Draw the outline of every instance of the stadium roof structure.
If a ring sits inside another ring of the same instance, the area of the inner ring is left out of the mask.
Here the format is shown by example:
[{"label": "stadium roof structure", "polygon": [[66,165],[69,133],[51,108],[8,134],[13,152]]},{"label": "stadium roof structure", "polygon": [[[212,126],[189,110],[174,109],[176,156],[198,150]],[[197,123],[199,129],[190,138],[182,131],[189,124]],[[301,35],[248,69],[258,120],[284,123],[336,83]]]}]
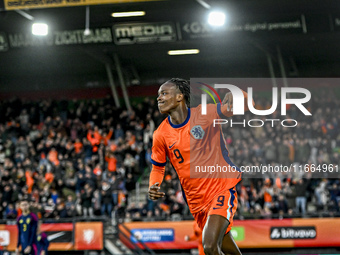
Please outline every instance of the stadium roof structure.
[{"label": "stadium roof structure", "polygon": [[[215,0],[205,1],[211,8],[206,8],[197,0],[172,0],[93,5],[89,5],[90,14],[89,25],[91,35],[86,37],[82,34],[85,29],[86,6],[28,9],[18,11],[6,10],[5,3],[12,0],[0,0],[0,86],[14,86],[18,83],[34,86],[34,82],[52,80],[54,85],[65,80],[81,79],[96,80],[107,79],[105,66],[109,65],[115,71],[115,56],[119,59],[124,76],[128,82],[139,81],[143,83],[154,83],[170,77],[270,77],[268,59],[272,59],[275,75],[282,76],[279,65],[281,54],[287,77],[338,77],[340,66],[340,53],[339,49],[340,33],[340,2],[329,0],[288,0],[284,1],[264,0],[231,0],[227,1]],[[227,17],[225,26],[217,28],[210,27],[206,21],[208,12],[216,9],[225,12]],[[38,37],[31,34],[31,26],[33,21],[28,19],[26,14],[33,17],[35,22],[46,22],[49,26],[49,35],[45,37]],[[124,11],[144,11],[147,15],[136,17],[112,18],[111,13]],[[199,55],[168,56],[168,50],[199,49]]]}]

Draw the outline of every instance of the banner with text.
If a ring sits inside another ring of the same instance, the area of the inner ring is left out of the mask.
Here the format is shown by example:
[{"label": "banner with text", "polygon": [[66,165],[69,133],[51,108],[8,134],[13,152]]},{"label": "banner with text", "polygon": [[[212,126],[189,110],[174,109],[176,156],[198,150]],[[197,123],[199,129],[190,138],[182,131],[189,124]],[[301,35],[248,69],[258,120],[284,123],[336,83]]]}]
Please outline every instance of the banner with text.
[{"label": "banner with text", "polygon": [[136,23],[118,24],[113,26],[113,30],[114,40],[115,44],[119,45],[140,44],[144,43],[165,42],[171,42],[177,40],[177,36],[175,24],[171,22],[156,22],[152,23]]},{"label": "banner with text", "polygon": [[214,27],[205,22],[199,21],[192,21],[184,23],[181,23],[181,31],[183,39],[212,38],[218,36],[227,36],[229,32],[251,33],[249,34],[260,33],[265,34],[274,33],[278,33],[282,34],[289,33],[307,33],[306,23],[304,15],[287,16],[271,18],[270,17],[262,18],[253,18],[248,20],[240,21],[234,21],[221,27]]},{"label": "banner with text", "polygon": [[6,51],[10,48],[20,48],[42,46],[52,46],[75,45],[100,44],[103,43],[112,43],[112,34],[110,28],[95,28],[90,30],[90,35],[84,35],[84,30],[56,31],[45,37],[38,37],[33,35],[29,33],[11,33],[6,36],[6,34],[0,31],[0,51]]},{"label": "banner with text", "polygon": [[[72,223],[45,223],[41,225],[41,231],[46,233],[48,239],[50,243],[49,250],[52,251],[83,250],[85,249],[98,250],[103,250],[103,222],[78,222],[74,224]],[[10,225],[0,224],[0,249],[5,248],[10,251],[14,251],[17,245],[18,231],[16,225]]]},{"label": "banner with text", "polygon": [[[234,225],[231,232],[237,244],[241,248],[282,248],[305,247],[340,247],[340,240],[338,237],[338,230],[340,226],[340,218],[324,218],[322,219],[285,219],[281,220],[275,219],[269,220],[234,220]],[[181,222],[138,222],[126,223],[125,225],[134,236],[129,235],[124,228],[120,228],[125,234],[129,236],[130,240],[135,243],[139,240],[147,244],[150,249],[191,249],[197,247],[197,241],[185,241],[184,237],[192,234],[194,230],[192,221],[183,221]]]},{"label": "banner with text", "polygon": [[114,4],[129,3],[138,2],[157,1],[161,1],[159,0],[4,0],[5,8],[7,10],[27,9],[44,8],[66,7],[79,6],[93,5],[106,4]]}]

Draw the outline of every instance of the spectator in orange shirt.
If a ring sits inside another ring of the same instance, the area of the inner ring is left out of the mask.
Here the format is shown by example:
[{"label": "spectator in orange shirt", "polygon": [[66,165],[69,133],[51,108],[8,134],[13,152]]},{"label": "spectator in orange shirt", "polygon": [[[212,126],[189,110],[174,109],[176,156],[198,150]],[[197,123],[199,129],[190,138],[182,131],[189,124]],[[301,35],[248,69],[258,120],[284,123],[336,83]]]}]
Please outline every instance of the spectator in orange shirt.
[{"label": "spectator in orange shirt", "polygon": [[58,153],[54,147],[53,146],[48,154],[48,160],[54,164],[56,166],[58,166],[60,162],[59,163],[58,157]]},{"label": "spectator in orange shirt", "polygon": [[108,142],[111,138],[113,134],[113,128],[110,128],[109,132],[106,136],[105,132],[101,138],[104,142],[104,145],[107,146],[108,144]]},{"label": "spectator in orange shirt", "polygon": [[82,151],[83,145],[80,140],[81,139],[77,138],[74,144],[74,147],[76,154],[80,154]]},{"label": "spectator in orange shirt", "polygon": [[135,143],[136,139],[136,136],[134,135],[129,131],[127,131],[126,134],[126,140],[129,146],[131,146]]},{"label": "spectator in orange shirt", "polygon": [[95,126],[94,131],[90,130],[89,130],[87,134],[87,138],[90,142],[93,148],[92,147],[93,152],[97,152],[98,151],[98,147],[101,141],[102,137],[99,130],[97,126]]},{"label": "spectator in orange shirt", "polygon": [[93,171],[93,173],[97,176],[101,176],[102,174],[102,170],[100,166],[100,164],[97,164]]},{"label": "spectator in orange shirt", "polygon": [[116,172],[117,164],[117,160],[114,155],[114,153],[108,150],[106,152],[105,159],[108,163],[108,170],[111,172]]},{"label": "spectator in orange shirt", "polygon": [[52,183],[54,179],[54,177],[53,172],[52,174],[50,169],[47,169],[47,171],[45,175],[45,178],[48,183]]},{"label": "spectator in orange shirt", "polygon": [[34,183],[33,175],[31,170],[27,170],[25,173],[26,180],[26,184],[28,188],[28,193],[31,194]]},{"label": "spectator in orange shirt", "polygon": [[110,146],[111,153],[112,152],[113,152],[119,147],[114,143],[113,142]]},{"label": "spectator in orange shirt", "polygon": [[264,207],[272,208],[272,204],[273,186],[272,188],[270,179],[266,179],[264,183],[263,191]]}]

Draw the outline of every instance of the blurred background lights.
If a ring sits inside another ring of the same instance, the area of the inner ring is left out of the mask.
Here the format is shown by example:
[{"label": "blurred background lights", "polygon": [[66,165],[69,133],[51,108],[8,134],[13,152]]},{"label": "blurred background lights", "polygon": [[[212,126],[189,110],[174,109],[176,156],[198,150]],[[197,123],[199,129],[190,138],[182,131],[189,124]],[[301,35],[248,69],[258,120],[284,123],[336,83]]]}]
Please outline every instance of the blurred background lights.
[{"label": "blurred background lights", "polygon": [[143,16],[145,15],[145,12],[143,11],[133,11],[129,12],[116,12],[111,14],[113,18],[114,17],[116,18],[119,17],[128,17]]},{"label": "blurred background lights", "polygon": [[209,13],[208,19],[208,23],[213,26],[222,26],[226,23],[225,22],[226,17],[224,13],[219,11],[213,11]]},{"label": "blurred background lights", "polygon": [[32,34],[38,36],[44,36],[48,35],[48,25],[44,23],[34,23],[32,26]]}]

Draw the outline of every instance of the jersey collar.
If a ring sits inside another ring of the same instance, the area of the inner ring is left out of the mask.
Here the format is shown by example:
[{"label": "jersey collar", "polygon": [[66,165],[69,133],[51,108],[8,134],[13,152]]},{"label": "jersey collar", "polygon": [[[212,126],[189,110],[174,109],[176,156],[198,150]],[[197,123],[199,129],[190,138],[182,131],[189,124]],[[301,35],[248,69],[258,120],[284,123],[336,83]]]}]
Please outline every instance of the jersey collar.
[{"label": "jersey collar", "polygon": [[171,127],[175,128],[179,128],[182,127],[187,124],[190,118],[191,113],[191,109],[189,107],[188,109],[188,114],[185,121],[183,123],[179,124],[176,124],[178,125],[172,123],[170,118],[170,114],[168,117],[169,125],[170,123]]}]

